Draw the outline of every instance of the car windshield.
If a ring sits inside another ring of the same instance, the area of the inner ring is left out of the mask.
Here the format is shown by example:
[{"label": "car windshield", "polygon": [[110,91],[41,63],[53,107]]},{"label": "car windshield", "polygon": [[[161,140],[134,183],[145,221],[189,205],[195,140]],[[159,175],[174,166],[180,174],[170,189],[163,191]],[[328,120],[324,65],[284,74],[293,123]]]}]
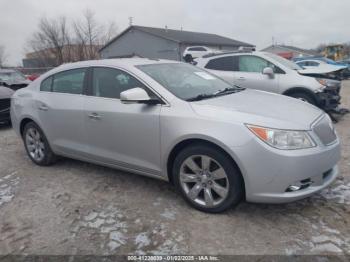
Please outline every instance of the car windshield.
[{"label": "car windshield", "polygon": [[221,79],[201,69],[191,65],[182,63],[166,63],[164,64],[153,64],[136,66],[137,68],[144,72],[176,96],[184,100],[193,101],[198,97],[202,99],[209,98],[217,95],[218,94],[222,95],[232,93],[223,91],[241,90],[237,87],[233,86]]},{"label": "car windshield", "polygon": [[18,80],[22,81],[26,79],[24,75],[22,73],[18,72],[0,72],[0,80],[7,81],[13,81],[17,80],[18,82]]},{"label": "car windshield", "polygon": [[265,53],[265,55],[272,59],[276,60],[278,62],[284,66],[290,69],[295,70],[302,70],[303,68],[297,64],[280,56],[270,53]]}]

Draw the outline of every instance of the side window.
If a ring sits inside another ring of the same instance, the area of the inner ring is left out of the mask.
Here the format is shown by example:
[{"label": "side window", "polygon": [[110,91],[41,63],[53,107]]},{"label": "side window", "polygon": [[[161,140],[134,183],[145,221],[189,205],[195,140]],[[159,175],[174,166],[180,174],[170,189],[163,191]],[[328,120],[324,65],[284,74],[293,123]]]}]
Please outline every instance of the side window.
[{"label": "side window", "polygon": [[260,57],[254,56],[242,55],[244,56],[239,56],[239,71],[243,72],[247,72],[262,73],[263,69],[267,67],[271,67],[275,73],[285,73],[281,69],[272,63]]},{"label": "side window", "polygon": [[189,51],[208,51],[203,47],[191,47],[193,48],[189,48]]},{"label": "side window", "polygon": [[315,67],[319,66],[319,63],[318,62],[310,61],[308,63],[309,66],[315,66]]},{"label": "side window", "polygon": [[117,69],[101,67],[101,68],[95,67],[97,68],[93,68],[93,82],[92,86],[93,90],[93,96],[120,99],[120,93],[127,90],[137,87],[143,88],[148,93],[151,98],[156,96],[151,92],[139,81],[132,76],[122,71]]},{"label": "side window", "polygon": [[227,57],[222,57],[213,59],[209,61],[205,67],[205,68],[209,69],[225,71],[237,71],[237,57],[235,56],[225,56]]},{"label": "side window", "polygon": [[53,79],[52,92],[64,93],[77,94],[82,94],[83,92],[84,80],[86,72],[86,69],[74,69],[55,74]]},{"label": "side window", "polygon": [[52,76],[49,77],[42,81],[40,87],[40,91],[42,91],[51,92],[52,82]]},{"label": "side window", "polygon": [[271,65],[270,64],[267,60],[266,60],[256,56],[240,56],[239,59],[239,71],[244,72],[252,72],[261,73],[263,70],[265,68]]}]

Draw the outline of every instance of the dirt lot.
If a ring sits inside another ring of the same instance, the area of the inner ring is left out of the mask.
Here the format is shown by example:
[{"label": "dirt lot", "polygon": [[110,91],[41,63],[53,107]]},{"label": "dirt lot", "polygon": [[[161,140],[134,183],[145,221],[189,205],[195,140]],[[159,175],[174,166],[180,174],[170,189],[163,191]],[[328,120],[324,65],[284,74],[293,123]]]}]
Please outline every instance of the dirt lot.
[{"label": "dirt lot", "polygon": [[[164,182],[73,160],[64,159],[54,166],[46,168],[35,166],[26,155],[21,141],[10,128],[0,128],[0,254],[103,254],[107,255],[112,254],[317,254],[333,252],[350,254],[350,113],[335,125],[342,141],[342,159],[340,163],[341,176],[330,188],[308,199],[285,205],[262,205],[243,203],[236,208],[219,215],[205,214],[190,208],[175,191],[173,187]],[[350,81],[343,86],[343,105],[350,108]]]}]

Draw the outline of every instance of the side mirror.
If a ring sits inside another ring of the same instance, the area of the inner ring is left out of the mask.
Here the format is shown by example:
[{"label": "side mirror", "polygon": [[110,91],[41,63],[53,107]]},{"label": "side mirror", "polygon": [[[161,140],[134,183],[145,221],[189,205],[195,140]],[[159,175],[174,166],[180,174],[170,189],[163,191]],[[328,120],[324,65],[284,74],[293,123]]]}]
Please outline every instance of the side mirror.
[{"label": "side mirror", "polygon": [[160,99],[154,99],[150,98],[146,91],[144,89],[137,87],[135,88],[133,88],[120,93],[120,98],[121,102],[126,103],[140,103],[152,105],[158,104],[162,103],[158,100]]},{"label": "side mirror", "polygon": [[275,77],[274,76],[274,72],[272,68],[271,67],[267,67],[263,69],[262,74],[267,75],[271,78]]}]

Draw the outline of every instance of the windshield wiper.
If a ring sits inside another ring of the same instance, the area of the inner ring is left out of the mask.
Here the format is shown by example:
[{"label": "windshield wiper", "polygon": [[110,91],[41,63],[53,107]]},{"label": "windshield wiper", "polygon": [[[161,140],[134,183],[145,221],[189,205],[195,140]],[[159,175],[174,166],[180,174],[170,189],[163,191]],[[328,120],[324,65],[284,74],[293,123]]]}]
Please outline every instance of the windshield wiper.
[{"label": "windshield wiper", "polygon": [[219,95],[229,94],[239,92],[243,90],[244,90],[244,88],[236,86],[234,87],[229,87],[222,90],[217,91],[215,94],[216,96]]},{"label": "windshield wiper", "polygon": [[236,93],[246,89],[238,86],[233,86],[235,87],[229,87],[218,91],[212,94],[200,94],[194,97],[186,99],[186,101],[197,101],[205,99],[219,96],[229,94]]},{"label": "windshield wiper", "polygon": [[199,101],[204,99],[211,98],[216,96],[216,94],[200,94],[196,96],[191,98],[186,99],[186,101],[190,101],[188,102],[195,101]]}]

